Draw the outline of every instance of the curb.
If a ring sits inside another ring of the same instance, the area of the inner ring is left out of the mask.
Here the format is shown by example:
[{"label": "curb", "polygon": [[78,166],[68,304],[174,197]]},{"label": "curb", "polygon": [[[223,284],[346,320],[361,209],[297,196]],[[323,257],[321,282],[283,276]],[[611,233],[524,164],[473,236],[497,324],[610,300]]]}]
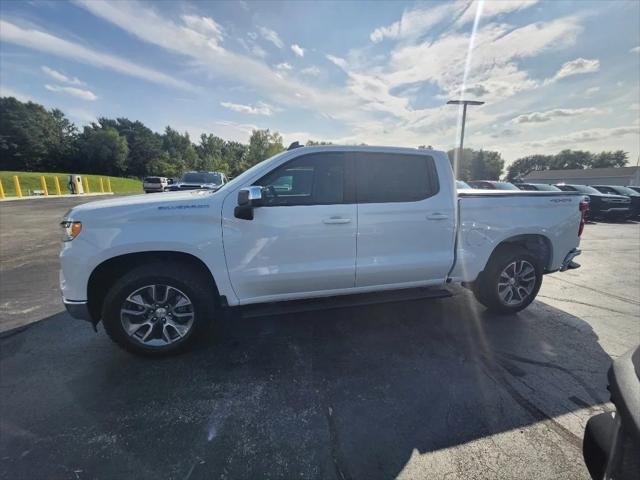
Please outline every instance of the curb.
[{"label": "curb", "polygon": [[10,201],[30,200],[37,199],[44,199],[67,198],[77,198],[98,196],[102,196],[115,195],[111,192],[99,193],[72,194],[56,195],[37,195],[17,197],[5,197],[4,199],[0,199],[0,203]]}]

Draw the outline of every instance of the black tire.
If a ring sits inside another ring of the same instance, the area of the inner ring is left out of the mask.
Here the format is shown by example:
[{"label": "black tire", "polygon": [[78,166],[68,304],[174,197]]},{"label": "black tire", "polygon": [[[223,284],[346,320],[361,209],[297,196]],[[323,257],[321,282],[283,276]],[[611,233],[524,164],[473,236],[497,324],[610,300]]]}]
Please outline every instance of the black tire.
[{"label": "black tire", "polygon": [[[215,291],[211,286],[211,282],[204,273],[197,269],[172,262],[154,262],[143,266],[135,267],[117,280],[109,290],[103,303],[102,318],[105,330],[111,339],[122,348],[132,353],[149,356],[161,356],[173,354],[185,351],[199,338],[207,337],[206,331],[211,326],[216,308]],[[190,328],[184,336],[166,345],[149,346],[128,335],[121,319],[121,309],[128,296],[147,285],[159,285],[168,286],[183,292],[191,302],[193,317],[193,322]]]},{"label": "black tire", "polygon": [[[513,314],[526,308],[535,298],[542,284],[543,268],[539,259],[523,247],[512,245],[505,245],[498,248],[492,255],[485,269],[474,283],[473,291],[476,299],[486,307],[489,311],[500,314]],[[503,270],[513,263],[522,261],[527,262],[534,268],[535,278],[531,292],[519,303],[515,305],[507,305],[500,296],[498,284]]]}]

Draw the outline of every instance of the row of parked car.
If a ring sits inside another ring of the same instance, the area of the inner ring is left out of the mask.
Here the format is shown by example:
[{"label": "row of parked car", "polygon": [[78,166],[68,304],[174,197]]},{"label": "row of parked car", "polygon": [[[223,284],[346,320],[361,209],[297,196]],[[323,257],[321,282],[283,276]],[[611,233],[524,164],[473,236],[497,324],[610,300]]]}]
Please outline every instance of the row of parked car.
[{"label": "row of parked car", "polygon": [[593,185],[593,186],[560,183],[552,185],[539,183],[514,183],[484,180],[465,182],[457,181],[457,189],[462,190],[467,189],[500,190],[551,191],[571,191],[583,193],[589,200],[588,217],[593,220],[598,219],[605,219],[620,220],[629,218],[640,219],[640,186]]},{"label": "row of parked car", "polygon": [[224,173],[218,172],[196,171],[186,172],[180,180],[176,181],[172,178],[156,176],[146,177],[143,181],[143,188],[146,193],[153,193],[171,191],[176,191],[202,189],[216,190],[229,181]]}]

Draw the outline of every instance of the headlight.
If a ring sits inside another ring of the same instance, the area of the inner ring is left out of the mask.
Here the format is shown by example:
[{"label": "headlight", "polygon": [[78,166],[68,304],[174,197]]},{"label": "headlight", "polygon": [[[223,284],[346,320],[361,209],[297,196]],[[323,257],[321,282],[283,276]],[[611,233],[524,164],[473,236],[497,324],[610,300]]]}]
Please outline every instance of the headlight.
[{"label": "headlight", "polygon": [[80,233],[82,229],[82,223],[78,221],[69,221],[65,220],[60,224],[63,229],[63,241],[66,242],[70,241],[77,237]]}]

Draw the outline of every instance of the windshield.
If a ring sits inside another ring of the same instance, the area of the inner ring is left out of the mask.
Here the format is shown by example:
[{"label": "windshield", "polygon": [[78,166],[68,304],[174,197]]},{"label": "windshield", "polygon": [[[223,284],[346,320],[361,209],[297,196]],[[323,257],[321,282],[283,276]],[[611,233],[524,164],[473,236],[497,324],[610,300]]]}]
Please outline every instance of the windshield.
[{"label": "windshield", "polygon": [[190,172],[185,174],[182,180],[183,183],[209,184],[218,185],[222,183],[221,175],[218,173],[206,173],[194,172]]},{"label": "windshield", "polygon": [[531,185],[535,186],[537,190],[542,191],[561,191],[560,189],[552,185],[544,184],[533,184]]},{"label": "windshield", "polygon": [[520,190],[516,186],[511,183],[507,182],[493,182],[493,184],[497,190]]},{"label": "windshield", "polygon": [[629,196],[639,196],[640,194],[630,188],[621,186],[615,187],[615,191],[616,190],[621,194]]},{"label": "windshield", "polygon": [[148,177],[143,180],[147,183],[152,183],[156,184],[161,183],[161,179],[158,177]]},{"label": "windshield", "polygon": [[589,186],[579,185],[573,185],[574,188],[578,191],[582,193],[589,194],[600,194],[603,192],[600,192],[594,188]]},{"label": "windshield", "polygon": [[286,150],[285,150],[253,166],[236,177],[224,184],[222,188],[217,191],[220,192],[225,192],[230,189],[234,189],[238,185],[244,183],[246,179],[250,178],[268,162],[271,162],[288,153]]}]

